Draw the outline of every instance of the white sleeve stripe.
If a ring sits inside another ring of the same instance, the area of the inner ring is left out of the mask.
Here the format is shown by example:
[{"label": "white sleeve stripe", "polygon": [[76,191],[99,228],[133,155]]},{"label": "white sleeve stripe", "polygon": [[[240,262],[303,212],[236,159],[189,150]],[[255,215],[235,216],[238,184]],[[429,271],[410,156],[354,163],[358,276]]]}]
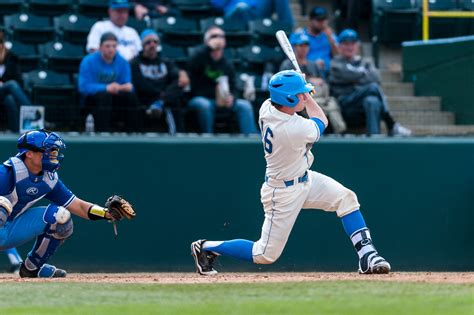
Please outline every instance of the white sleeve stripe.
[{"label": "white sleeve stripe", "polygon": [[66,207],[69,206],[76,197],[77,196],[73,195],[68,200],[63,206],[64,208],[68,208]]}]

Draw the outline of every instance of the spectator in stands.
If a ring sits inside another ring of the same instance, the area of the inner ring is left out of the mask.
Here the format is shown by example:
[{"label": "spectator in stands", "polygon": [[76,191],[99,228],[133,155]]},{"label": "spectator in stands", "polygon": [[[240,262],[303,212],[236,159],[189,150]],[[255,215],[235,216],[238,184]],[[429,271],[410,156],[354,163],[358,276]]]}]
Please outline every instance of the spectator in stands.
[{"label": "spectator in stands", "polygon": [[[190,83],[189,78],[184,70],[180,70],[171,60],[163,60],[157,50],[160,41],[157,33],[151,29],[147,29],[142,32],[141,36],[143,49],[141,53],[131,61],[132,81],[138,98],[141,104],[148,107],[147,113],[151,116],[160,118],[163,113],[168,126],[168,130],[170,134],[176,133],[176,125],[173,115],[178,118],[178,122],[182,121],[180,110],[183,99],[183,88]],[[178,123],[178,131],[183,131],[182,123]]]},{"label": "spectator in stands", "polygon": [[328,13],[326,9],[322,7],[314,7],[309,14],[310,21],[308,27],[302,31],[309,37],[310,43],[310,49],[308,55],[308,60],[315,62],[325,75],[328,74],[330,67],[330,60],[339,53],[338,48],[337,40],[332,30],[328,25]]},{"label": "spectator in stands", "polygon": [[0,31],[0,103],[5,107],[8,121],[8,130],[16,132],[19,130],[19,107],[22,105],[31,105],[31,102],[21,88],[22,80],[17,57],[8,50],[5,45],[4,33]]},{"label": "spectator in stands", "polygon": [[136,19],[143,20],[147,16],[150,18],[155,18],[165,16],[176,16],[180,14],[177,10],[166,5],[166,1],[148,0],[143,0],[139,1],[135,1],[133,4],[133,11]]},{"label": "spectator in stands", "polygon": [[118,51],[126,60],[130,60],[137,55],[142,48],[140,38],[136,30],[130,27],[126,26],[128,19],[130,6],[127,0],[111,0],[108,12],[110,20],[96,22],[92,27],[87,39],[87,44],[86,48],[88,52],[93,52],[99,49],[100,39],[103,34],[110,32],[114,34],[118,39]]},{"label": "spectator in stands", "polygon": [[[324,81],[322,72],[315,63],[309,61],[307,57],[309,50],[309,38],[305,33],[297,32],[290,35],[290,43],[292,44],[298,63],[308,82],[312,83],[315,88],[313,97],[324,111],[330,122],[330,126],[335,133],[343,133],[346,129],[346,125],[341,113],[341,111],[335,98],[329,95],[329,85]],[[280,71],[285,70],[294,69],[294,68],[290,60],[285,59],[280,66]]]},{"label": "spectator in stands", "polygon": [[91,113],[94,118],[96,131],[111,131],[115,128],[121,131],[122,127],[113,126],[113,122],[124,123],[123,130],[131,132],[137,132],[140,125],[142,110],[139,106],[138,100],[133,91],[133,86],[131,82],[131,70],[130,65],[121,55],[117,53],[117,46],[118,38],[112,33],[104,33],[100,39],[100,46],[99,51],[88,55],[83,59],[80,65],[79,78],[79,92],[84,99],[86,112]]},{"label": "spectator in stands", "polygon": [[288,0],[211,0],[211,5],[218,10],[223,11],[225,18],[234,18],[243,19],[247,21],[272,17],[273,13],[276,13],[279,21],[285,22],[289,27],[293,28],[294,22],[291,9]]},{"label": "spectator in stands", "polygon": [[226,45],[225,34],[223,30],[216,26],[212,26],[204,33],[204,45],[198,48],[190,58],[188,68],[191,81],[191,93],[193,97],[188,104],[189,107],[197,110],[201,129],[205,133],[213,133],[214,119],[214,114],[216,106],[220,106],[230,108],[237,114],[241,133],[246,134],[250,134],[257,133],[252,104],[245,99],[235,99],[235,71],[232,63],[225,58],[224,53],[224,49]]},{"label": "spectator in stands", "polygon": [[351,29],[345,29],[339,36],[339,46],[341,54],[335,57],[331,64],[330,80],[332,92],[337,97],[342,110],[343,115],[347,123],[354,125],[360,125],[364,118],[368,136],[369,135],[380,133],[380,119],[386,123],[389,135],[396,135],[409,136],[412,132],[395,121],[389,111],[386,99],[380,86],[380,78],[378,72],[373,63],[362,59],[358,54],[359,44],[358,33]]}]

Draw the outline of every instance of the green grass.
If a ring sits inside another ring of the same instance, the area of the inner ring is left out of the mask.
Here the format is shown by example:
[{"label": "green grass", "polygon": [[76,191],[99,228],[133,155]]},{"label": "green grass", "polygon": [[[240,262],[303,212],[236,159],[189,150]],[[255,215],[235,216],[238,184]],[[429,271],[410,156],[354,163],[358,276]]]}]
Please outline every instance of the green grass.
[{"label": "green grass", "polygon": [[260,314],[338,314],[362,315],[441,314],[474,314],[474,285],[434,284],[354,281],[339,281],[335,282],[270,283],[260,284],[178,284],[174,285],[152,284],[99,284],[65,283],[0,283],[0,315],[31,314],[81,314],[131,314],[135,315],[150,314],[243,314],[247,315]]}]

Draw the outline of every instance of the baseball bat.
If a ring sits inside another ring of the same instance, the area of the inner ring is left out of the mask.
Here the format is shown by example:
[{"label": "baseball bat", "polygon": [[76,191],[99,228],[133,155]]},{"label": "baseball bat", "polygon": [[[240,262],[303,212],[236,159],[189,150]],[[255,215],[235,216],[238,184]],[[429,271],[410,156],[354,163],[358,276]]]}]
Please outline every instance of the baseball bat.
[{"label": "baseball bat", "polygon": [[286,34],[283,30],[278,30],[275,35],[283,51],[292,63],[294,67],[297,72],[302,73],[302,72],[299,66],[295,55],[291,44],[290,43]]}]

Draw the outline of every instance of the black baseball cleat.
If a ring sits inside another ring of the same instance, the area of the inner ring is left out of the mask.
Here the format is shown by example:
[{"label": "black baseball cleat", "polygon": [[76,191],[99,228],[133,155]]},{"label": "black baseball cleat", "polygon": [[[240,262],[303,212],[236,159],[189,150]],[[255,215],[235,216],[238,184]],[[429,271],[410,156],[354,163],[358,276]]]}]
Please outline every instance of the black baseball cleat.
[{"label": "black baseball cleat", "polygon": [[57,268],[54,266],[48,264],[44,264],[41,268],[33,270],[31,270],[27,269],[24,262],[23,262],[20,267],[19,274],[21,278],[62,278],[66,277],[67,273],[65,270]]},{"label": "black baseball cleat", "polygon": [[390,264],[382,257],[375,251],[365,254],[359,261],[359,274],[387,274],[390,272],[391,268]]},{"label": "black baseball cleat", "polygon": [[217,258],[217,255],[209,251],[203,250],[202,246],[206,240],[199,240],[191,243],[191,254],[194,258],[197,272],[202,275],[214,275],[218,273],[213,267],[214,260]]}]

